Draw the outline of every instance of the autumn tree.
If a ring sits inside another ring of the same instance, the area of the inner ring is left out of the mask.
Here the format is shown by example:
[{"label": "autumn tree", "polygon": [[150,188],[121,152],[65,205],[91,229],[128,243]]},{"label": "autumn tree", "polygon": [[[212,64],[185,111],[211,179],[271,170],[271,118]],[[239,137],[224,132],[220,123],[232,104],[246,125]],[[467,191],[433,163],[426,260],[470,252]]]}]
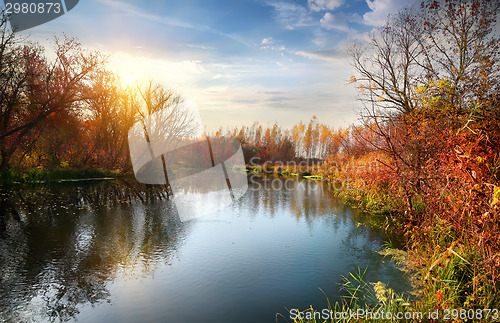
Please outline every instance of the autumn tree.
[{"label": "autumn tree", "polygon": [[372,33],[369,44],[355,44],[351,49],[352,62],[357,73],[350,81],[358,84],[360,98],[364,105],[362,116],[365,126],[373,135],[362,135],[366,143],[390,157],[391,163],[387,164],[404,189],[408,208],[411,212],[411,200],[414,193],[422,193],[423,188],[429,185],[434,174],[426,173],[426,167],[438,154],[452,149],[450,142],[442,139],[451,131],[457,131],[481,105],[481,100],[498,92],[499,80],[499,37],[493,30],[499,11],[500,5],[497,1],[479,0],[470,1],[449,0],[445,1],[425,1],[418,7],[409,8],[389,17],[387,22],[379,31]]},{"label": "autumn tree", "polygon": [[75,115],[82,109],[80,103],[86,98],[88,82],[103,65],[106,60],[99,53],[86,51],[73,39],[55,39],[55,60],[50,60],[45,56],[44,49],[39,45],[21,40],[7,28],[7,20],[4,15],[0,21],[0,153],[1,157],[0,170],[5,170],[9,167],[11,158],[16,152],[24,150],[33,142],[34,134],[48,118],[57,114]]},{"label": "autumn tree", "polygon": [[110,169],[126,169],[128,165],[128,148],[127,135],[128,131],[139,118],[139,101],[138,92],[130,88],[126,88],[122,86],[118,77],[112,73],[104,70],[92,79],[88,89],[91,94],[84,102],[85,111],[81,117],[81,132],[87,136],[82,145],[81,150],[82,156],[76,161],[78,166],[87,166],[102,167]]}]

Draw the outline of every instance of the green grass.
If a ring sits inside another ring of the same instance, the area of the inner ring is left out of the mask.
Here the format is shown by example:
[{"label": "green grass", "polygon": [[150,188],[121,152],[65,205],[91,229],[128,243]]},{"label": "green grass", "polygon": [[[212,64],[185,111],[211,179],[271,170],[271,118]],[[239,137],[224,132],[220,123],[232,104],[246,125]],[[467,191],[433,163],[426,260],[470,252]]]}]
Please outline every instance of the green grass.
[{"label": "green grass", "polygon": [[367,282],[365,276],[367,269],[363,271],[358,268],[356,272],[352,273],[343,278],[341,285],[341,292],[343,295],[340,301],[332,303],[326,294],[325,296],[328,302],[328,310],[325,314],[324,310],[318,311],[312,307],[302,310],[300,317],[296,317],[293,322],[296,323],[315,323],[319,322],[323,323],[336,322],[371,322],[376,321],[389,322],[397,322],[397,319],[375,320],[378,315],[386,315],[385,313],[411,312],[414,310],[408,297],[397,293],[380,281],[375,283]]},{"label": "green grass", "polygon": [[425,236],[418,239],[418,248],[414,248],[419,253],[424,265],[419,269],[418,273],[422,286],[420,293],[423,298],[423,302],[430,307],[459,308],[497,308],[500,303],[500,296],[498,292],[498,285],[486,273],[484,261],[474,246],[458,238],[450,223],[438,218],[430,231],[425,233]]},{"label": "green grass", "polygon": [[[458,314],[462,310],[482,310],[481,314],[487,315],[482,309],[490,309],[497,308],[500,301],[499,289],[487,274],[480,256],[474,247],[458,239],[450,224],[438,218],[431,230],[422,237],[417,238],[419,248],[414,248],[409,256],[405,251],[391,248],[388,244],[380,253],[385,256],[391,257],[396,263],[404,265],[404,268],[411,277],[414,290],[412,298],[396,293],[381,282],[369,282],[365,280],[366,268],[364,271],[358,270],[344,277],[341,286],[341,301],[332,304],[328,298],[328,309],[338,313],[337,317],[327,318],[322,317],[320,312],[312,308],[302,310],[303,318],[298,318],[293,321],[297,323],[364,322],[400,322],[397,318],[381,320],[375,317],[375,313],[404,313],[410,316],[402,321],[409,322],[430,322],[429,316],[438,314],[442,322],[446,310],[456,309]],[[340,318],[340,313],[360,310],[373,312],[373,317],[362,316],[355,318]],[[459,319],[455,320],[452,316],[449,322],[469,322],[474,320]],[[484,318],[482,321],[492,321]]]},{"label": "green grass", "polygon": [[30,169],[24,172],[17,170],[10,170],[0,173],[0,183],[23,183],[40,182],[66,180],[79,180],[101,178],[114,178],[120,175],[120,171],[115,171],[97,168],[61,168],[52,170]]}]

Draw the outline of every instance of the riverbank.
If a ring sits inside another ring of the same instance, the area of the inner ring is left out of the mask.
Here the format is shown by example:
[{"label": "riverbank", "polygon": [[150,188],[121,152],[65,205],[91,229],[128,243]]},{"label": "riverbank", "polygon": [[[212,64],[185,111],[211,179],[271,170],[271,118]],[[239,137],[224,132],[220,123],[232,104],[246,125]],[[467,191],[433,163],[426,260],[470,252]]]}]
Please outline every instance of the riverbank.
[{"label": "riverbank", "polygon": [[[368,181],[346,176],[347,171],[332,172],[326,167],[279,167],[254,165],[247,167],[247,172],[307,178],[325,181],[333,188],[334,194],[352,206],[385,219],[382,226],[384,230],[404,235],[406,243],[403,250],[392,249],[389,245],[381,253],[402,266],[402,270],[406,271],[412,283],[414,294],[411,300],[395,293],[381,282],[368,282],[364,280],[363,271],[353,272],[349,277],[345,277],[342,287],[346,295],[341,303],[330,304],[330,310],[337,312],[369,308],[373,313],[384,312],[422,313],[423,318],[413,317],[407,321],[433,321],[429,314],[438,311],[438,317],[443,319],[445,314],[459,322],[472,319],[466,314],[476,309],[499,309],[500,303],[496,283],[484,268],[484,260],[479,251],[472,244],[468,243],[466,232],[457,232],[453,225],[438,213],[426,206],[421,197],[415,195],[411,201],[413,214],[409,215],[405,209],[405,203],[401,197],[403,193],[401,188],[395,183],[384,181]],[[349,319],[320,316],[316,309],[301,309],[305,315],[293,322],[343,322]],[[360,321],[373,321],[373,317],[359,316]],[[487,313],[474,312],[474,320]],[[382,221],[374,221],[374,225],[380,227]]]},{"label": "riverbank", "polygon": [[117,170],[110,170],[99,168],[59,168],[51,170],[39,169],[34,168],[23,172],[18,170],[13,169],[6,171],[0,173],[0,184],[31,183],[43,183],[55,181],[94,180],[103,179],[114,179],[121,175],[121,172]]}]

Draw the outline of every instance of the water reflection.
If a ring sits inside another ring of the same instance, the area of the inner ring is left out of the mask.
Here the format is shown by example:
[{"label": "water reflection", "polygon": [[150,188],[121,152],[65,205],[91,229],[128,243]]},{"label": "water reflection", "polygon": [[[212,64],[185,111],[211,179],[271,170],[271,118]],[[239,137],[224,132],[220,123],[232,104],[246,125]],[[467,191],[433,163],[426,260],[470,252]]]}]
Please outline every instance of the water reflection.
[{"label": "water reflection", "polygon": [[124,180],[82,185],[68,184],[2,189],[0,203],[0,276],[0,317],[9,320],[69,320],[77,314],[79,306],[86,303],[93,304],[109,301],[110,294],[105,284],[119,276],[144,276],[153,272],[158,261],[167,262],[174,256],[178,245],[184,238],[188,225],[181,223],[173,214],[171,202],[165,201],[166,193],[163,187],[141,185]]},{"label": "water reflection", "polygon": [[[328,185],[321,181],[311,181],[299,180],[295,178],[284,178],[276,176],[271,176],[263,177],[256,175],[249,175],[250,189],[254,192],[253,197],[253,202],[256,208],[262,210],[266,210],[272,218],[276,214],[291,213],[297,221],[304,219],[309,229],[312,229],[314,225],[321,225],[326,221],[330,221],[334,229],[338,230],[340,225],[345,225],[353,220],[357,223],[362,224],[367,221],[367,215],[360,212],[356,212],[350,207],[340,201],[340,199],[334,197],[333,187]],[[369,235],[373,238],[380,236],[380,232],[373,230],[368,230]],[[391,239],[398,243],[399,237],[391,236]],[[375,221],[374,216],[370,214],[370,220]],[[317,220],[322,218],[322,222]]]},{"label": "water reflection", "polygon": [[0,321],[67,321],[73,319],[88,321],[137,321],[141,320],[187,322],[274,322],[278,311],[284,314],[284,308],[307,308],[311,304],[318,308],[326,303],[320,287],[334,300],[338,293],[337,281],[356,266],[369,266],[368,280],[401,283],[401,276],[393,264],[386,263],[375,251],[380,248],[382,236],[379,232],[355,225],[353,220],[362,221],[362,217],[332,197],[327,187],[318,182],[250,177],[248,190],[244,197],[224,210],[190,221],[181,222],[174,205],[167,197],[165,187],[142,185],[132,180],[81,184],[73,183],[0,189]]}]

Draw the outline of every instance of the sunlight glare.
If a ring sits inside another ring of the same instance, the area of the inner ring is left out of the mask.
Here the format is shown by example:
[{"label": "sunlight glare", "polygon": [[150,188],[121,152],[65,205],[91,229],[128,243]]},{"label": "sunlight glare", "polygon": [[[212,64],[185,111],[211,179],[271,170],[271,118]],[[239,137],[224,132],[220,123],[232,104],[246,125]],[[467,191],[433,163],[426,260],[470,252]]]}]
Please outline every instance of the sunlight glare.
[{"label": "sunlight glare", "polygon": [[118,55],[113,57],[110,63],[110,68],[119,78],[121,83],[126,87],[135,86],[143,77],[143,76],[137,63],[134,59],[126,56]]}]

